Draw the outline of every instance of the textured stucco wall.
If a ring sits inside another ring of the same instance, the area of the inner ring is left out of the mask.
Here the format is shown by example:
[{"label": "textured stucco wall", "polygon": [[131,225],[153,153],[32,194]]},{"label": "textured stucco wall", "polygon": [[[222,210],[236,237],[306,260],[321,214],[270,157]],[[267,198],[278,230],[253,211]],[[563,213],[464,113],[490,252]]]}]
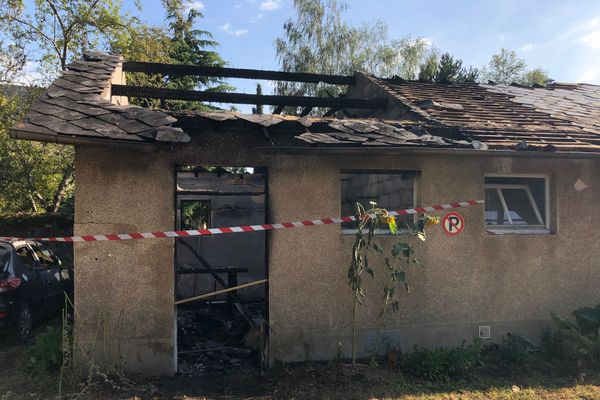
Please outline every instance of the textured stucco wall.
[{"label": "textured stucco wall", "polygon": [[[484,197],[484,173],[548,174],[550,181],[550,215],[553,235],[497,236],[484,234],[482,206],[462,210],[467,227],[459,237],[447,238],[438,226],[431,229],[427,243],[414,242],[423,265],[409,270],[410,295],[402,295],[400,312],[386,316],[385,342],[405,348],[414,344],[432,346],[457,344],[478,335],[478,325],[490,325],[494,341],[510,331],[536,336],[549,321],[550,311],[566,314],[574,308],[598,303],[600,235],[591,223],[600,217],[594,203],[600,194],[600,162],[596,160],[485,156],[411,155],[257,155],[235,151],[239,140],[223,132],[219,142],[232,144],[224,147],[194,146],[153,153],[77,148],[76,234],[173,228],[174,221],[174,164],[268,166],[268,223],[334,216],[340,214],[340,173],[341,169],[418,170],[417,195],[419,206]],[[353,236],[343,236],[338,225],[269,232],[269,319],[274,332],[271,337],[271,358],[286,361],[332,358],[350,353],[352,296],[346,278]],[[76,326],[77,341],[86,344],[92,342],[100,310],[115,320],[124,309],[124,319],[137,328],[122,335],[128,339],[126,355],[129,369],[154,373],[173,373],[173,241],[159,240],[78,244],[75,252],[77,309],[81,316]],[[373,348],[374,328],[383,292],[382,281],[367,279],[367,299],[360,311],[359,352],[365,356]],[[573,187],[579,178],[589,186],[581,192]],[[390,247],[395,239],[383,236],[382,243]],[[254,136],[250,139],[262,143],[264,138]]]},{"label": "textured stucco wall", "polygon": [[[427,346],[453,345],[477,336],[479,325],[491,325],[492,340],[498,340],[508,332],[521,333],[536,338],[549,320],[551,310],[565,314],[580,306],[597,304],[600,281],[598,258],[600,233],[590,223],[600,216],[594,201],[600,194],[600,163],[596,161],[553,159],[397,155],[393,156],[282,157],[273,162],[270,171],[270,203],[273,220],[282,221],[338,215],[340,208],[340,169],[421,170],[417,185],[418,204],[427,205],[470,199],[483,199],[484,173],[548,174],[550,179],[550,216],[554,234],[497,236],[484,233],[483,206],[460,210],[466,221],[466,229],[459,237],[447,238],[438,227],[432,228],[427,243],[414,242],[423,267],[411,267],[408,276],[412,290],[409,295],[402,295],[400,312],[387,314],[384,340],[389,344],[406,348],[415,344]],[[273,357],[286,361],[334,358],[340,353],[349,356],[351,340],[351,296],[346,277],[353,237],[341,235],[338,225],[272,232],[270,261],[270,322],[276,333],[273,337]],[[367,298],[360,310],[360,352],[365,356],[373,349],[374,328],[383,292],[383,281],[367,279]],[[579,178],[589,186],[586,190],[578,191],[573,186]],[[395,239],[386,236],[380,240],[390,248]]]},{"label": "textured stucco wall", "polygon": [[[75,296],[76,312],[75,335],[77,359],[85,363],[92,353],[97,363],[124,364],[127,370],[152,374],[171,374],[175,372],[174,346],[175,342],[174,317],[173,239],[153,239],[136,241],[116,241],[75,244]],[[169,159],[155,154],[115,148],[76,147],[75,235],[89,234],[169,230],[174,227],[174,171]]]}]

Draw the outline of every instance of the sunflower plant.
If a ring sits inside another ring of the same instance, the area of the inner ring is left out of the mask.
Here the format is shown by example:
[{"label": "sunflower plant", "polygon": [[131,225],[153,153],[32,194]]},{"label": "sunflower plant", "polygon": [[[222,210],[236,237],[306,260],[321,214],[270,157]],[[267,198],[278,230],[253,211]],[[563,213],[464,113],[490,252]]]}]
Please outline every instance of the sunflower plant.
[{"label": "sunflower plant", "polygon": [[417,236],[421,241],[426,241],[426,227],[439,223],[439,217],[426,215],[420,215],[412,225],[405,221],[405,229],[398,229],[396,217],[384,208],[379,208],[375,202],[370,202],[370,208],[366,209],[362,204],[356,202],[356,218],[358,225],[352,252],[352,258],[348,273],[348,283],[354,293],[352,313],[352,362],[356,364],[356,326],[358,306],[363,304],[365,293],[363,286],[363,278],[366,272],[373,279],[375,272],[369,261],[370,254],[379,254],[378,260],[383,258],[384,271],[387,275],[381,311],[378,316],[376,340],[372,362],[374,362],[378,349],[381,331],[384,326],[384,316],[390,305],[395,313],[399,308],[399,304],[395,297],[398,286],[408,293],[410,289],[406,279],[406,271],[411,264],[416,265],[421,264],[414,256],[414,250],[411,245],[403,241],[398,241],[387,253],[382,244],[374,242],[375,233],[380,229],[387,227],[393,236]]}]

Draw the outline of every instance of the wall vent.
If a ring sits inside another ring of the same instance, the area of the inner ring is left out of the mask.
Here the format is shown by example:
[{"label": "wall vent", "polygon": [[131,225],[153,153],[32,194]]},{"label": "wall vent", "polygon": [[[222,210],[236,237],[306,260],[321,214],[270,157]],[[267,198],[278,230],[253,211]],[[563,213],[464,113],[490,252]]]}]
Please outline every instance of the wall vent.
[{"label": "wall vent", "polygon": [[479,338],[484,339],[491,339],[491,329],[489,325],[487,326],[479,326]]}]

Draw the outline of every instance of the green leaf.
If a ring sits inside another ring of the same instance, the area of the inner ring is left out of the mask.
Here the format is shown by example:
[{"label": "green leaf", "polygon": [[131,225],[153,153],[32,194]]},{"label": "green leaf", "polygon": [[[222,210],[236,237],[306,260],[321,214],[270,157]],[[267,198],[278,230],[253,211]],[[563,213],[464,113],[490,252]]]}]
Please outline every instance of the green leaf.
[{"label": "green leaf", "polygon": [[406,275],[405,271],[399,271],[395,273],[394,274],[395,278],[396,276],[397,281],[405,283],[406,279]]},{"label": "green leaf", "polygon": [[395,258],[402,254],[407,258],[410,254],[412,250],[410,246],[406,243],[401,242],[393,246],[392,250],[392,254]]},{"label": "green leaf", "polygon": [[423,265],[420,261],[414,258],[413,259],[412,257],[411,262],[416,265],[421,266]]},{"label": "green leaf", "polygon": [[389,220],[388,225],[390,230],[392,234],[397,234],[397,226],[395,217],[391,217]]},{"label": "green leaf", "polygon": [[376,243],[373,243],[372,248],[379,253],[383,254],[384,252],[384,248],[380,245]]}]

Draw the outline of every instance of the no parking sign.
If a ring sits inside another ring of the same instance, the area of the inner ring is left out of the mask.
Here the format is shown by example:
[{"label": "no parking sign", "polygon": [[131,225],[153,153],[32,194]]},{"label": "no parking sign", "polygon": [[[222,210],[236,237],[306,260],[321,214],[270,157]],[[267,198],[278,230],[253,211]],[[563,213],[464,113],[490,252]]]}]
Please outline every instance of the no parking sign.
[{"label": "no parking sign", "polygon": [[441,223],[442,228],[446,234],[446,235],[450,236],[454,236],[459,234],[463,231],[465,226],[465,222],[463,217],[460,213],[456,212],[449,212],[443,216]]}]

